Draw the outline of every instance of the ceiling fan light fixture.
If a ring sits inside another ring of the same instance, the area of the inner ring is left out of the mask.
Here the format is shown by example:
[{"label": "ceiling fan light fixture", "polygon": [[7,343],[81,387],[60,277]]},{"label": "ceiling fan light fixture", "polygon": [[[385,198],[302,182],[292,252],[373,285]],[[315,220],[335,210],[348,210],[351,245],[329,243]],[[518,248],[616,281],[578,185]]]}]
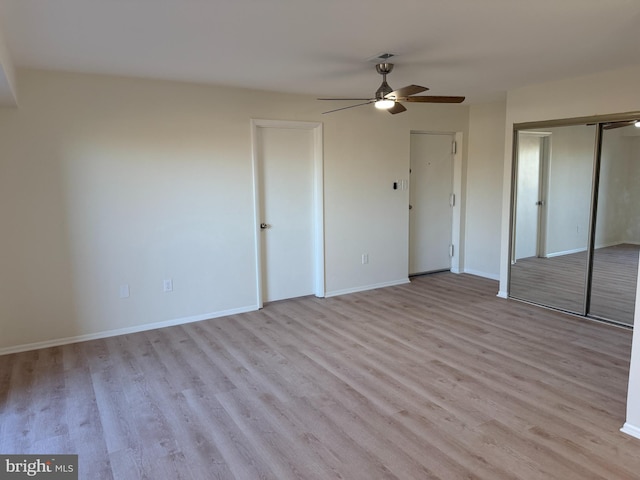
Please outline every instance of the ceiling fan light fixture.
[{"label": "ceiling fan light fixture", "polygon": [[375,103],[375,108],[383,110],[387,110],[391,108],[395,105],[395,101],[394,100],[386,99],[380,99],[382,100],[377,100]]},{"label": "ceiling fan light fixture", "polygon": [[[393,115],[407,111],[402,102],[439,103],[460,103],[464,101],[466,97],[454,96],[414,96],[430,89],[417,85],[409,85],[399,89],[393,90],[386,81],[386,76],[393,70],[394,64],[385,62],[376,64],[376,70],[383,78],[381,85],[377,90],[374,97],[370,98],[320,98],[317,100],[328,100],[332,101],[341,100],[357,101],[364,102],[323,112],[323,114],[331,113],[360,106],[374,104],[377,109],[384,110]],[[382,54],[387,55],[386,60],[392,56],[391,54]]]},{"label": "ceiling fan light fixture", "polygon": [[636,128],[640,128],[640,120],[639,120],[637,121],[636,121],[634,125],[635,125]]}]

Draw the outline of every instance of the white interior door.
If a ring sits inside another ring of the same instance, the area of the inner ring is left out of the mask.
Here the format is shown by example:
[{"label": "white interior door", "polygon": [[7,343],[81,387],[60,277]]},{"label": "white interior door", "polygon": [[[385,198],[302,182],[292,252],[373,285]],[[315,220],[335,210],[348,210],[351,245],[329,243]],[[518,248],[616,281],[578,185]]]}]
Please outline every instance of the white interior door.
[{"label": "white interior door", "polygon": [[260,199],[259,206],[261,261],[261,285],[262,301],[273,301],[307,295],[315,293],[314,204],[314,132],[308,129],[294,128],[257,127],[256,143]]},{"label": "white interior door", "polygon": [[411,162],[410,190],[409,275],[451,269],[453,205],[453,148],[454,136],[450,134],[438,134],[412,133],[410,147]]},{"label": "white interior door", "polygon": [[515,260],[538,256],[538,248],[540,220],[539,218],[542,199],[541,194],[541,169],[542,147],[542,136],[520,132],[518,136],[518,152],[517,175],[517,196],[515,230]]}]

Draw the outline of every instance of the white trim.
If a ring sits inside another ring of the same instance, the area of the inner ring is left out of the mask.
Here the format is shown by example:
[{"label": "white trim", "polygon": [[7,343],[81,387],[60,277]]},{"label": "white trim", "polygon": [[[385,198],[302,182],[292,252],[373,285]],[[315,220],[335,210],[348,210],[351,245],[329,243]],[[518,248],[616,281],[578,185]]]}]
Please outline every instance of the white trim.
[{"label": "white trim", "polygon": [[550,258],[560,256],[583,252],[587,250],[586,248],[576,248],[578,249],[573,249],[559,252],[555,252],[547,254],[544,258]]},{"label": "white trim", "polygon": [[605,248],[620,245],[625,243],[626,242],[619,241],[615,241],[613,242],[605,243],[601,244],[597,244],[593,247],[596,249]]},{"label": "white trim", "polygon": [[263,308],[262,263],[260,228],[260,202],[258,150],[257,132],[259,128],[279,128],[312,130],[314,137],[314,194],[313,198],[314,234],[314,275],[314,294],[318,297],[325,297],[325,265],[324,242],[324,209],[323,144],[323,124],[319,122],[285,121],[278,120],[250,119],[251,131],[251,144],[254,203],[254,219],[255,229],[254,239],[256,255],[256,279],[257,303],[259,308]]},{"label": "white trim", "polygon": [[620,430],[622,432],[626,434],[634,437],[640,439],[640,427],[632,425],[627,422],[626,422]]},{"label": "white trim", "polygon": [[453,191],[456,201],[452,211],[452,242],[454,246],[454,254],[451,259],[451,271],[458,274],[463,266],[463,261],[461,260],[463,247],[462,232],[462,206],[464,201],[462,187],[462,165],[463,135],[462,131],[454,133],[454,140],[457,146],[456,150],[453,156]]},{"label": "white trim", "polygon": [[14,346],[10,347],[0,348],[0,356],[3,355],[45,348],[60,346],[75,343],[99,339],[151,330],[218,318],[258,310],[258,305],[244,307],[203,314],[136,326],[104,331],[96,333],[56,339]]},{"label": "white trim", "polygon": [[323,131],[323,123],[316,123],[313,128],[314,136],[314,219],[315,234],[314,236],[315,246],[315,271],[316,275],[315,282],[315,296],[320,297],[325,297],[325,254],[324,231],[324,172]]},{"label": "white trim", "polygon": [[411,281],[407,278],[399,280],[364,286],[357,287],[346,289],[327,292],[325,296],[326,298],[348,294],[371,290],[375,289],[401,285],[409,283]]},{"label": "white trim", "polygon": [[628,245],[640,245],[640,242],[634,241],[629,241],[619,240],[621,241],[616,241],[603,244],[598,244],[594,247],[597,249],[601,248],[605,248],[613,246],[623,245],[627,244]]},{"label": "white trim", "polygon": [[256,285],[256,299],[258,308],[263,308],[262,281],[261,264],[262,266],[262,255],[260,229],[261,218],[260,217],[260,200],[261,195],[259,177],[258,152],[257,129],[256,121],[252,119],[250,122],[251,134],[252,177],[253,185],[254,221],[254,242],[256,265],[255,263]]},{"label": "white trim", "polygon": [[464,273],[481,277],[493,280],[499,281],[499,274],[490,273],[484,272],[478,270],[470,269],[466,269],[465,268]]},{"label": "white trim", "polygon": [[498,292],[496,296],[503,299],[508,299],[508,293],[506,291],[502,291],[502,290]]}]

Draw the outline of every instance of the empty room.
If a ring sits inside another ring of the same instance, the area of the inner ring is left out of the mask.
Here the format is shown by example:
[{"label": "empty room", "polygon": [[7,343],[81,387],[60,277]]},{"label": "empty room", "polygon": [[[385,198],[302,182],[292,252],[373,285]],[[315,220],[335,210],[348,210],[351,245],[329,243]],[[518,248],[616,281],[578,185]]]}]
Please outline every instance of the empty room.
[{"label": "empty room", "polygon": [[57,0],[0,0],[0,478],[134,479],[640,479],[640,333],[636,332],[640,222],[640,51],[637,47],[640,3],[627,0],[544,0],[526,3],[501,0],[396,1],[194,0]]}]

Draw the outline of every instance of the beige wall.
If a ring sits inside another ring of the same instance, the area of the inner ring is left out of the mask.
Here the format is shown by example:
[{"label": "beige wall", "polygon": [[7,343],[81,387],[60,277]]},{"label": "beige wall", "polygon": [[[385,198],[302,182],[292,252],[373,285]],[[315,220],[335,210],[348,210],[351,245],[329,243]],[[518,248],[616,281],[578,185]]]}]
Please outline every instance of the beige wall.
[{"label": "beige wall", "polygon": [[[509,219],[512,157],[511,159],[513,124],[519,123],[601,115],[635,111],[640,113],[640,66],[526,87],[508,92],[507,99],[503,179],[503,203],[501,241],[500,296],[507,296],[507,281],[509,234]],[[627,431],[640,435],[640,354],[640,337],[636,328],[633,344],[633,353],[627,405]],[[635,324],[640,324],[640,312],[637,308]]]},{"label": "beige wall", "polygon": [[[393,181],[408,178],[410,130],[460,132],[467,136],[468,106],[415,105],[402,115],[394,116],[365,107],[323,116],[321,112],[333,106],[308,97],[157,81],[22,70],[17,78],[21,94],[20,108],[0,109],[0,217],[2,224],[0,267],[0,352],[72,338],[143,329],[153,325],[205,318],[256,308],[256,292],[250,118],[324,122],[325,231],[326,239],[326,293],[331,294],[402,282],[408,278],[408,191],[392,190]],[[119,285],[130,284],[131,297],[119,299]],[[162,292],[162,279],[173,278],[174,292]],[[369,265],[361,265],[361,253],[369,253]]]},{"label": "beige wall", "polygon": [[[623,431],[640,439],[640,328],[635,328],[633,334],[633,343],[629,381],[627,405],[627,416]],[[640,319],[640,302],[636,302],[635,309],[635,325],[638,325],[638,319]],[[638,276],[637,289],[640,293],[640,273]]]},{"label": "beige wall", "polygon": [[500,226],[502,206],[502,171],[504,159],[504,135],[506,108],[506,102],[474,105],[470,106],[469,133],[469,150],[466,173],[467,185],[465,200],[466,204],[465,243],[465,272],[495,279],[499,279],[500,257]]},{"label": "beige wall", "polygon": [[545,238],[545,254],[552,256],[586,250],[589,236],[589,223],[590,219],[594,148],[596,131],[596,126],[577,125],[543,129],[550,133],[550,154],[547,177],[547,195]]},{"label": "beige wall", "polygon": [[640,161],[640,129],[632,126],[604,131],[603,137],[599,186],[595,247],[627,243],[640,244],[640,213],[637,208],[640,198],[640,169],[638,165]]}]

